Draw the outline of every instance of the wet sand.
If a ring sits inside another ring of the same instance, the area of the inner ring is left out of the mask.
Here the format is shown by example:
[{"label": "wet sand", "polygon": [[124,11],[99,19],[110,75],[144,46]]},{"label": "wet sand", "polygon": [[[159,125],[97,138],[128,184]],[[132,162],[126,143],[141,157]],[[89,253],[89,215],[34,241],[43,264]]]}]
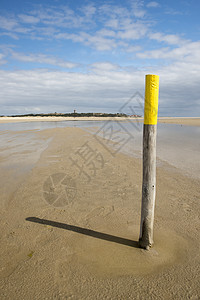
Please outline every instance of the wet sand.
[{"label": "wet sand", "polygon": [[184,117],[176,118],[171,118],[173,117],[166,118],[162,117],[164,118],[159,118],[158,121],[160,123],[177,124],[191,126],[200,126],[200,117],[193,118],[188,117],[182,118]]},{"label": "wet sand", "polygon": [[[1,197],[0,206],[0,229],[1,234],[0,279],[1,299],[131,299],[199,299],[200,292],[199,283],[200,260],[199,241],[199,203],[200,187],[198,179],[192,179],[165,164],[157,168],[157,191],[155,215],[155,226],[154,247],[149,251],[139,249],[137,243],[139,234],[142,178],[142,160],[120,153],[115,154],[107,148],[105,139],[100,145],[94,135],[77,128],[57,128],[34,132],[35,143],[31,150],[35,153],[35,146],[44,147],[35,160],[27,160],[27,152],[30,148],[19,147],[4,145],[4,154],[8,150],[16,160],[21,162],[21,168],[14,166],[14,161],[1,153],[0,158],[1,179],[0,190]],[[17,133],[11,133],[11,142]]]}]

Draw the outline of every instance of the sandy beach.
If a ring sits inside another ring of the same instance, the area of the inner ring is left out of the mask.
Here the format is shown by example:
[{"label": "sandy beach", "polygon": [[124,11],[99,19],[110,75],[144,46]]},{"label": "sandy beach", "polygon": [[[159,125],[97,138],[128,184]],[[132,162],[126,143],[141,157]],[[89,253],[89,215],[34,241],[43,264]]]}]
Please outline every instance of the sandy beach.
[{"label": "sandy beach", "polygon": [[[125,117],[116,117],[112,118],[106,117],[76,117],[78,118],[70,117],[0,117],[0,123],[5,123],[26,122],[38,122],[38,121],[42,122],[53,121],[51,122],[60,121],[75,121],[73,120],[82,121],[104,121],[109,120],[126,121],[130,121],[143,122],[143,118]],[[179,118],[165,117],[161,117],[157,119],[159,123],[177,124],[191,126],[200,126],[200,118],[198,117],[194,118],[190,117],[184,117],[186,118],[181,117]]]},{"label": "sandy beach", "polygon": [[[44,122],[51,121],[55,122],[56,121],[75,121],[73,120],[80,121],[102,121],[111,120],[126,121],[127,117],[86,117],[53,117],[49,116],[47,117],[0,117],[0,123],[19,122],[39,122],[37,121]],[[137,120],[143,120],[143,118],[137,118]],[[132,118],[128,118],[129,119],[133,120],[135,119],[133,116]]]},{"label": "sandy beach", "polygon": [[[189,299],[198,300],[200,295],[199,281],[200,275],[200,234],[199,203],[200,187],[198,179],[190,178],[166,163],[157,167],[157,194],[156,198],[154,246],[149,252],[138,248],[138,243],[140,220],[142,177],[142,160],[120,153],[114,153],[104,140],[79,128],[56,128],[39,131],[10,132],[5,145],[1,145],[0,160],[0,192],[1,196],[0,225],[1,238],[0,249],[0,281],[1,299],[81,299]],[[166,119],[162,122],[177,122],[181,124],[200,126],[199,119]],[[13,142],[17,135],[24,139],[17,147]],[[12,122],[12,119],[1,118],[0,122]],[[1,131],[0,138],[5,134]]]}]

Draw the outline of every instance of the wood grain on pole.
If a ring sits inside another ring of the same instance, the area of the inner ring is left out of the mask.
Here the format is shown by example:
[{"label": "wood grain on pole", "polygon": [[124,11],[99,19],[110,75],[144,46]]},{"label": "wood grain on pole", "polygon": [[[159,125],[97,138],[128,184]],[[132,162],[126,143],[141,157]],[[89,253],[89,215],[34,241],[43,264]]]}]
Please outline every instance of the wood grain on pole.
[{"label": "wood grain on pole", "polygon": [[153,234],[154,212],[155,205],[156,185],[156,144],[157,122],[158,99],[159,85],[159,76],[155,75],[146,75],[145,102],[144,116],[143,139],[143,173],[142,196],[141,221],[140,226],[140,232],[139,243],[140,247],[149,250],[153,243]]}]

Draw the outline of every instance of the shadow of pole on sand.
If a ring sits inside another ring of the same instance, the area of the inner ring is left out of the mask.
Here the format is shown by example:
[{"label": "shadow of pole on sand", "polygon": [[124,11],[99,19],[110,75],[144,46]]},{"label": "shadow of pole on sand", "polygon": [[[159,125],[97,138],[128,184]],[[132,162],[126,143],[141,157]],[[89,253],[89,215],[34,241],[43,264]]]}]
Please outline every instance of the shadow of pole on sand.
[{"label": "shadow of pole on sand", "polygon": [[29,217],[25,219],[28,221],[41,224],[59,228],[75,232],[81,234],[93,237],[99,239],[108,241],[124,245],[136,248],[139,248],[139,243],[136,241],[131,240],[120,237],[114,236],[109,234],[103,233],[89,229],[67,224],[39,218],[33,217]]}]

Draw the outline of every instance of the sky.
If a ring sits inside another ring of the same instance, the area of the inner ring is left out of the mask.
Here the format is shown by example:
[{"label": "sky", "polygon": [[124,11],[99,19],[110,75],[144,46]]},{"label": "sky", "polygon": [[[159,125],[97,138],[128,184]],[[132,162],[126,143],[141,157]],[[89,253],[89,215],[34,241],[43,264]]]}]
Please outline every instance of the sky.
[{"label": "sky", "polygon": [[156,1],[140,0],[107,1],[55,0],[32,1],[28,0],[0,0],[0,115],[26,114],[30,113],[71,112],[75,109],[79,112],[121,112],[124,106],[124,112],[129,113],[128,108],[132,107],[132,113],[143,114],[142,109],[144,100],[145,74],[155,74],[160,76],[159,116],[187,116],[200,117],[200,0],[194,0],[160,0]]}]

